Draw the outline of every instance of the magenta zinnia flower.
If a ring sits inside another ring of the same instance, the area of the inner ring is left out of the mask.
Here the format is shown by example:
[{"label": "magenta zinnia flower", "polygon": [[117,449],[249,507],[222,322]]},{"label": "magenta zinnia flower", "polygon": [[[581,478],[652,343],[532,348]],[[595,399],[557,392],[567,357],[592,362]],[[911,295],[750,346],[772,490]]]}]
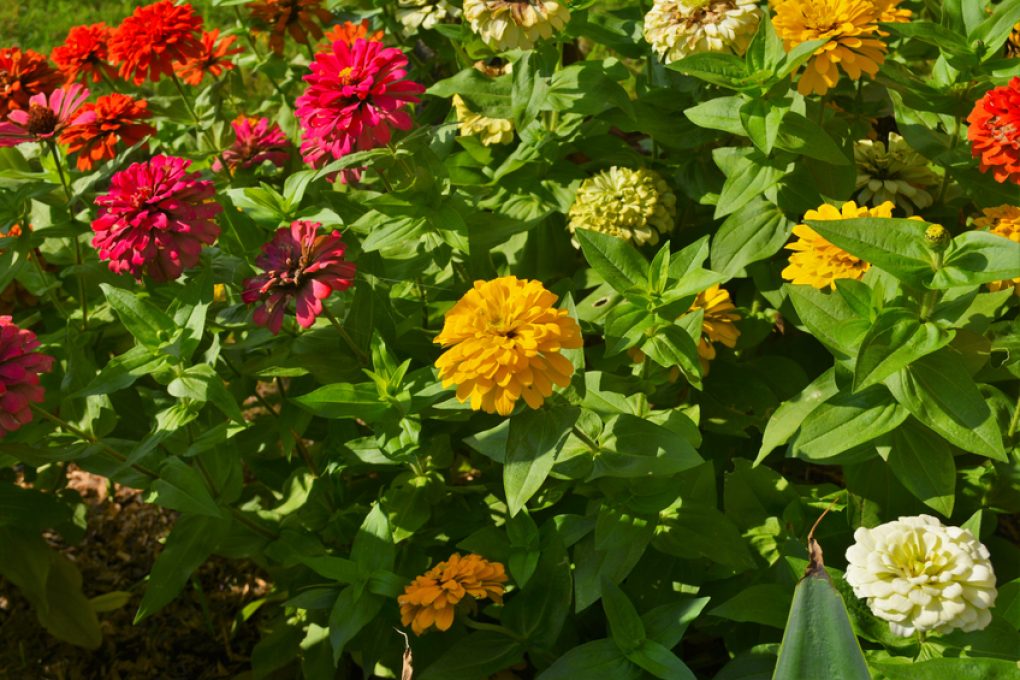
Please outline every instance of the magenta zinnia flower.
[{"label": "magenta zinnia flower", "polygon": [[285,134],[277,123],[272,123],[266,118],[256,118],[240,115],[231,124],[235,134],[235,142],[231,147],[223,151],[213,164],[212,169],[216,172],[221,172],[224,162],[233,174],[238,168],[248,168],[259,165],[266,160],[279,168],[287,163],[291,146]]},{"label": "magenta zinnia flower", "polygon": [[11,316],[0,316],[0,436],[18,429],[33,420],[30,402],[39,403],[44,399],[44,389],[40,386],[39,374],[52,370],[53,357],[34,352],[39,345],[38,339],[32,331],[20,328],[13,323]]},{"label": "magenta zinnia flower", "polygon": [[56,89],[49,94],[39,93],[30,98],[28,108],[11,111],[6,122],[0,122],[0,147],[14,146],[26,142],[37,142],[53,139],[68,126],[72,124],[79,109],[89,95],[89,90],[79,84],[74,84]]},{"label": "magenta zinnia flower", "polygon": [[175,280],[184,270],[197,264],[203,244],[212,245],[218,236],[220,230],[213,220],[223,208],[213,200],[214,186],[212,182],[200,179],[200,174],[186,172],[192,161],[177,157],[157,155],[145,162],[135,163],[112,176],[110,190],[96,199],[100,215],[91,223],[95,235],[92,242],[101,259],[109,260],[109,268],[116,273],[130,272],[138,281],[145,271],[157,282]]},{"label": "magenta zinnia flower", "polygon": [[309,328],[323,311],[322,301],[334,291],[344,291],[352,285],[355,272],[355,265],[343,259],[346,247],[337,229],[328,234],[317,234],[321,223],[299,220],[289,226],[278,229],[271,241],[263,246],[263,252],[255,262],[264,272],[244,282],[243,301],[249,304],[263,302],[254,315],[255,323],[265,326],[275,335],[279,332],[285,311],[291,298],[296,301],[296,317],[300,327]]},{"label": "magenta zinnia flower", "polygon": [[[405,107],[420,100],[413,95],[424,92],[424,86],[405,79],[407,58],[399,49],[385,47],[382,43],[358,39],[351,47],[341,40],[333,42],[331,51],[317,54],[304,80],[310,84],[296,102],[296,113],[302,129],[302,152],[305,162],[314,167],[320,167],[327,156],[338,159],[350,153],[382,146],[389,142],[392,128],[407,130],[412,126],[412,120]],[[357,175],[357,171],[345,171],[342,179]]]}]

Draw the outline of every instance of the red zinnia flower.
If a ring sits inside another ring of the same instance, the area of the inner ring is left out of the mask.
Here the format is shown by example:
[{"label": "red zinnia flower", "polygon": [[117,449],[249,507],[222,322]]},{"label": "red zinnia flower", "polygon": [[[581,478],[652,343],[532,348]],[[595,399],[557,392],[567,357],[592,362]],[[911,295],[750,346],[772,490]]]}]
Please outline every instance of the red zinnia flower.
[{"label": "red zinnia flower", "polygon": [[980,170],[984,172],[991,170],[996,182],[1009,182],[1020,184],[1020,77],[1014,77],[1007,85],[994,88],[978,101],[968,118],[968,137],[972,143],[972,152],[975,157],[980,157]]},{"label": "red zinnia flower", "polygon": [[[405,106],[420,101],[414,95],[424,92],[424,86],[405,79],[407,58],[399,49],[384,47],[381,43],[359,39],[350,47],[342,41],[333,42],[331,51],[317,54],[308,74],[304,78],[310,85],[296,101],[296,114],[302,129],[302,152],[305,162],[318,168],[327,155],[338,159],[352,152],[374,148],[389,143],[391,126],[405,131],[414,124]],[[344,182],[351,173],[345,170]]]},{"label": "red zinnia flower", "polygon": [[186,173],[191,161],[177,157],[157,155],[145,162],[136,163],[113,175],[109,192],[94,200],[99,207],[99,217],[91,223],[95,235],[92,242],[101,259],[109,260],[109,268],[116,273],[129,272],[140,280],[144,270],[157,282],[177,279],[184,270],[198,264],[202,244],[213,244],[220,230],[213,220],[223,208],[212,199],[215,191],[213,182],[200,179],[199,173]]},{"label": "red zinnia flower", "polygon": [[30,403],[43,402],[44,390],[39,383],[39,374],[52,370],[53,357],[34,352],[39,345],[38,339],[32,331],[20,328],[13,323],[11,316],[0,316],[0,438],[6,433],[14,431],[33,420]]},{"label": "red zinnia flower", "polygon": [[0,120],[4,119],[10,111],[27,108],[31,97],[40,93],[48,94],[61,85],[63,79],[58,71],[49,65],[46,57],[32,50],[22,50],[18,48],[2,48],[0,52]]},{"label": "red zinnia flower", "polygon": [[198,36],[202,29],[202,18],[195,14],[190,4],[176,5],[170,0],[161,0],[150,5],[139,7],[114,30],[109,41],[109,52],[112,62],[120,65],[119,75],[125,79],[131,78],[136,85],[142,84],[147,78],[156,83],[162,75],[173,76],[173,64],[185,62],[201,55],[203,48]]},{"label": "red zinnia flower", "polygon": [[212,169],[216,172],[221,172],[224,162],[233,174],[238,168],[250,168],[268,160],[278,167],[284,166],[289,159],[291,145],[278,123],[272,123],[266,118],[250,118],[241,114],[231,124],[235,134],[235,142],[231,147],[223,151],[213,164]]},{"label": "red zinnia flower", "polygon": [[372,41],[381,41],[385,33],[381,30],[370,33],[370,29],[371,25],[369,19],[364,19],[358,24],[348,21],[333,26],[326,32],[324,37],[331,44],[336,41],[342,41],[351,47],[358,38]]},{"label": "red zinnia flower", "polygon": [[103,23],[75,26],[70,29],[63,45],[53,48],[50,56],[68,82],[73,82],[83,75],[85,81],[99,82],[104,74],[113,79],[117,71],[108,63],[108,42],[112,31]]},{"label": "red zinnia flower", "polygon": [[344,291],[352,285],[355,272],[355,264],[343,260],[346,247],[338,230],[322,235],[317,233],[321,223],[299,220],[286,227],[278,229],[272,240],[263,246],[263,252],[255,261],[264,273],[244,281],[243,301],[249,303],[262,302],[254,315],[255,323],[265,326],[275,335],[279,332],[289,300],[296,300],[296,317],[300,327],[309,328],[323,311],[322,301],[335,290]]},{"label": "red zinnia flower", "polygon": [[145,100],[135,100],[124,94],[114,93],[97,98],[96,103],[86,103],[72,123],[60,136],[60,143],[69,145],[68,154],[78,154],[77,169],[84,171],[91,170],[97,162],[115,157],[118,140],[129,148],[147,136],[155,133],[155,128],[146,123],[138,122],[151,116]]},{"label": "red zinnia flower", "polygon": [[216,44],[220,32],[218,28],[202,34],[202,52],[197,57],[190,59],[186,62],[174,66],[175,71],[184,83],[195,86],[199,84],[207,72],[217,78],[223,71],[233,69],[234,65],[227,57],[237,54],[243,51],[241,47],[231,49],[232,44],[237,40],[237,36],[226,36]]},{"label": "red zinnia flower", "polygon": [[267,25],[270,32],[269,43],[275,54],[283,54],[284,34],[288,32],[295,41],[304,44],[309,42],[309,33],[315,40],[323,38],[323,32],[319,24],[332,22],[332,14],[321,7],[321,0],[258,0],[249,6],[253,18]]},{"label": "red zinnia flower", "polygon": [[14,146],[26,142],[38,142],[53,139],[75,120],[81,106],[89,94],[89,90],[80,84],[74,83],[65,88],[58,88],[48,95],[41,93],[35,95],[30,99],[28,108],[13,111],[8,114],[8,122],[0,122],[0,147]]}]

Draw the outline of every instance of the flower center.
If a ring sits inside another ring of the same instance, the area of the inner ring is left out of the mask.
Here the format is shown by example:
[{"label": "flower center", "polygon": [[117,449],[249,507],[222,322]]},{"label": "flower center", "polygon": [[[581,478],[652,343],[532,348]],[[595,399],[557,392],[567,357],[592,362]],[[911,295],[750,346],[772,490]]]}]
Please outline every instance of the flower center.
[{"label": "flower center", "polygon": [[343,85],[347,85],[351,84],[352,77],[351,76],[353,69],[349,66],[340,70],[338,77]]},{"label": "flower center", "polygon": [[48,107],[32,104],[29,109],[29,115],[27,124],[27,128],[30,133],[34,135],[44,135],[53,133],[59,120],[57,114]]},{"label": "flower center", "polygon": [[9,90],[11,86],[16,80],[7,70],[0,69],[0,93],[6,94]]}]

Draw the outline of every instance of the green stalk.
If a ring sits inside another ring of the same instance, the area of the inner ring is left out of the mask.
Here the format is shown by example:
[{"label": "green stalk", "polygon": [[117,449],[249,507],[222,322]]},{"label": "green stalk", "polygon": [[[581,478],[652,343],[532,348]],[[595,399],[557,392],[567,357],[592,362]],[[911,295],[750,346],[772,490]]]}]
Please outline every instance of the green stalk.
[{"label": "green stalk", "polygon": [[[86,289],[84,274],[81,270],[83,259],[81,246],[78,234],[74,234],[73,239],[75,254],[75,263],[79,270],[77,278],[78,282],[79,296],[82,315],[82,330],[86,330],[88,325],[88,304],[86,296]],[[63,169],[63,165],[55,143],[51,140],[46,143],[50,153],[55,163],[59,178],[64,191],[67,202],[69,217],[72,224],[75,222],[73,208],[73,196]]]}]

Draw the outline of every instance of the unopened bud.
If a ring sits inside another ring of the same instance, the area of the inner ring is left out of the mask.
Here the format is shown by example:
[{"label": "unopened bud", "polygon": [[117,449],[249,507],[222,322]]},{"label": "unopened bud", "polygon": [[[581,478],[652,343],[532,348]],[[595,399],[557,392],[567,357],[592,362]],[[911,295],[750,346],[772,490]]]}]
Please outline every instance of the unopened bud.
[{"label": "unopened bud", "polygon": [[952,239],[951,235],[947,229],[941,225],[937,224],[932,224],[926,229],[924,237],[929,248],[936,251],[942,251],[948,246]]}]

